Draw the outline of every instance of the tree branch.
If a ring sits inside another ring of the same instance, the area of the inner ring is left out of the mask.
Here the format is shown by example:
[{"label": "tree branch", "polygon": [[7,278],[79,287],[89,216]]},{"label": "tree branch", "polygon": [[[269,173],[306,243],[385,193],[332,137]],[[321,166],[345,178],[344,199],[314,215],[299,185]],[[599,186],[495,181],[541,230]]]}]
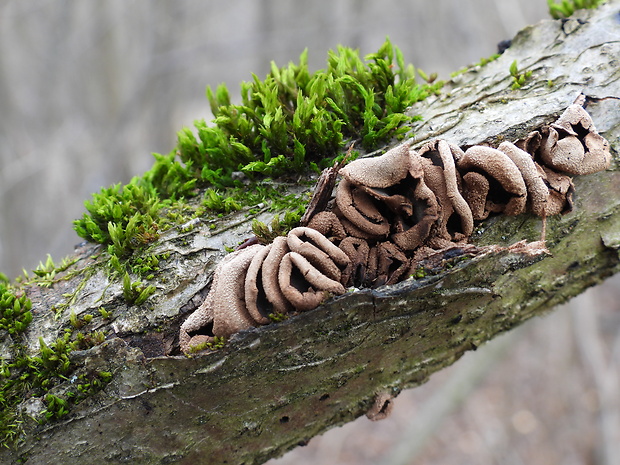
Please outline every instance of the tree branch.
[{"label": "tree branch", "polygon": [[[519,241],[540,239],[541,220],[528,215],[487,219],[473,234],[476,246],[492,246],[484,253],[457,263],[444,262],[435,274],[372,290],[364,289],[334,298],[318,308],[284,321],[234,335],[222,349],[206,355],[187,357],[178,355],[178,329],[184,318],[202,302],[215,265],[223,257],[223,245],[233,245],[251,235],[251,219],[242,212],[224,217],[213,230],[203,223],[166,231],[150,252],[171,255],[161,266],[157,291],[142,305],[128,306],[122,298],[122,286],[93,265],[101,261],[101,247],[87,244],[78,251],[77,262],[57,277],[51,289],[32,286],[27,291],[33,303],[34,319],[24,341],[32,353],[38,351],[40,335],[50,344],[70,324],[71,312],[79,317],[103,307],[114,313],[97,328],[115,336],[88,350],[71,352],[72,362],[87,372],[112,372],[112,378],[106,388],[76,405],[68,416],[41,426],[33,421],[24,423],[23,439],[16,448],[0,451],[2,463],[15,463],[22,457],[34,463],[107,463],[258,464],[289,450],[330,428],[352,420],[370,410],[378,393],[398,394],[401,390],[421,385],[434,372],[457,361],[462,354],[579,293],[620,270],[620,174],[618,170],[620,123],[620,3],[615,1],[565,21],[546,21],[522,30],[499,59],[455,77],[443,93],[416,105],[410,112],[424,116],[413,128],[416,146],[436,136],[464,147],[485,142],[497,147],[500,141],[517,139],[552,121],[582,92],[587,98],[589,111],[600,133],[610,141],[613,158],[611,170],[575,179],[575,210],[564,216],[547,219],[548,256],[526,248],[508,247]],[[532,72],[522,87],[513,91],[509,67],[516,59],[520,70]],[[44,409],[40,400],[30,399],[22,407],[35,418]],[[10,339],[4,338],[1,353],[11,355]],[[61,391],[77,381],[69,379],[57,389]],[[266,221],[269,215],[263,212],[258,218]]]}]

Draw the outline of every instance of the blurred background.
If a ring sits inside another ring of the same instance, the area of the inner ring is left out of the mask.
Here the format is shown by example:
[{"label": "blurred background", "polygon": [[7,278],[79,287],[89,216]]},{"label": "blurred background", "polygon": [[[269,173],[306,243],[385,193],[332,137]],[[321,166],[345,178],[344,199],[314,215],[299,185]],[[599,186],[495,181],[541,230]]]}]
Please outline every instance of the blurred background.
[{"label": "blurred background", "polygon": [[[308,48],[311,69],[324,68],[327,51],[340,44],[361,49],[362,56],[376,51],[387,35],[403,51],[406,62],[447,79],[450,72],[495,53],[497,42],[512,37],[522,27],[548,18],[546,0],[381,0],[316,0],[308,3],[283,0],[198,0],[158,1],[0,0],[0,270],[12,279],[24,269],[31,270],[50,253],[56,261],[71,253],[78,239],[70,222],[84,213],[83,202],[102,187],[127,181],[151,167],[152,152],[167,153],[175,146],[176,132],[199,118],[211,118],[204,87],[225,82],[235,97],[240,81],[251,79],[251,72],[263,78],[272,59],[281,67]],[[620,323],[618,278],[586,294],[543,319],[536,320],[496,340],[435,376],[423,387],[402,393],[396,400],[393,416],[375,424],[363,418],[315,439],[271,464],[593,464],[620,464]]]}]

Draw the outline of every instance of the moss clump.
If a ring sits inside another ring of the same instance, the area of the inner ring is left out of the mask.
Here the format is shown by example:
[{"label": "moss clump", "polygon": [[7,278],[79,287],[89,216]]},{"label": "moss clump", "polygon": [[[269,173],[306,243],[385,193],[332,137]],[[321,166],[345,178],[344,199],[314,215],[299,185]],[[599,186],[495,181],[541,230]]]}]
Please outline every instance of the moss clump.
[{"label": "moss clump", "polygon": [[[35,355],[28,354],[22,340],[22,335],[27,329],[33,318],[31,311],[32,301],[24,294],[20,294],[3,279],[0,282],[0,331],[6,331],[5,341],[9,343],[10,357],[0,361],[0,445],[9,446],[19,440],[24,421],[24,411],[18,409],[18,405],[28,398],[41,398],[46,408],[41,414],[40,422],[57,419],[69,412],[70,406],[97,392],[111,380],[111,373],[80,375],[86,381],[78,384],[64,393],[52,392],[56,387],[65,382],[77,368],[68,355],[74,350],[83,350],[102,343],[105,339],[105,334],[97,331],[83,333],[76,330],[88,325],[93,319],[93,314],[78,318],[73,312],[70,317],[70,327],[65,330],[63,336],[48,344],[39,337],[39,352]],[[47,263],[38,267],[37,279],[47,279],[58,268],[49,257]]]},{"label": "moss clump", "polygon": [[92,200],[84,202],[87,211],[82,218],[74,222],[75,231],[83,238],[99,243],[108,245],[108,252],[112,255],[122,258],[129,256],[135,249],[158,238],[158,225],[156,220],[163,205],[155,189],[151,186],[145,186],[141,183],[139,178],[135,178],[131,183],[123,187],[119,184],[103,189],[98,193],[93,194]]},{"label": "moss clump", "polygon": [[510,75],[512,78],[513,83],[510,89],[515,90],[521,88],[525,83],[532,75],[532,70],[524,71],[519,71],[516,59],[511,64],[509,70]]},{"label": "moss clump", "polygon": [[252,231],[259,241],[265,244],[271,243],[276,237],[287,235],[289,231],[298,225],[300,220],[304,213],[305,208],[300,208],[295,211],[287,211],[281,220],[279,215],[275,215],[269,226],[257,220],[253,220],[252,225]]},{"label": "moss clump", "polygon": [[[273,63],[270,74],[262,81],[253,75],[253,81],[241,84],[242,105],[232,105],[227,88],[221,84],[214,92],[209,86],[207,93],[215,118],[215,126],[209,126],[203,121],[195,122],[198,138],[187,128],[179,134],[179,155],[182,161],[200,169],[200,176],[214,184],[227,181],[228,174],[237,170],[276,176],[289,172],[305,173],[312,163],[324,164],[342,148],[346,140],[360,140],[366,150],[407,131],[401,125],[413,119],[403,113],[406,108],[440,89],[442,84],[416,84],[413,67],[405,67],[402,53],[387,40],[377,52],[361,59],[357,51],[345,47],[329,52],[326,70],[309,73],[306,52],[302,53],[299,63],[280,68]],[[263,159],[255,159],[256,154],[261,154]]]},{"label": "moss clump", "polygon": [[70,362],[68,356],[69,351],[65,341],[60,339],[55,343],[49,346],[40,339],[41,354],[34,356],[27,356],[21,346],[16,345],[15,349],[17,353],[14,359],[10,362],[2,361],[0,368],[0,444],[7,446],[13,443],[19,438],[22,428],[21,412],[16,411],[18,405],[26,397],[46,394],[70,368]]},{"label": "moss clump", "polygon": [[0,364],[0,445],[8,447],[18,441],[23,429],[25,411],[18,409],[18,405],[28,398],[41,398],[46,406],[37,420],[41,423],[59,418],[70,412],[71,406],[102,389],[111,379],[111,373],[82,375],[80,379],[88,379],[88,383],[80,383],[63,393],[53,392],[58,386],[67,381],[77,368],[71,361],[69,355],[73,350],[87,349],[103,342],[106,336],[100,332],[80,333],[71,328],[66,330],[64,336],[48,345],[39,337],[40,350],[38,354],[33,356],[26,354],[24,347],[19,344],[20,338],[14,338],[14,357],[9,361],[3,360]]},{"label": "moss clump", "polygon": [[146,301],[156,290],[155,286],[151,285],[144,285],[141,281],[132,282],[128,273],[126,272],[123,277],[123,295],[126,301],[130,305],[140,305]]},{"label": "moss clump", "polygon": [[190,354],[198,353],[205,350],[210,350],[215,351],[224,347],[226,342],[226,338],[222,337],[214,337],[213,342],[205,342],[196,345],[191,348]]},{"label": "moss clump", "polygon": [[32,304],[29,298],[25,295],[18,296],[0,280],[0,331],[7,331],[10,336],[17,336],[24,332],[32,320],[31,308]]},{"label": "moss clump", "polygon": [[556,0],[547,0],[549,9],[549,14],[555,19],[565,18],[570,16],[578,9],[590,9],[595,8],[601,4],[604,0],[560,0],[560,3]]},{"label": "moss clump", "polygon": [[87,212],[73,224],[76,232],[85,239],[106,245],[108,253],[118,261],[126,260],[145,245],[155,240],[161,231],[171,226],[176,205],[206,189],[203,204],[193,209],[193,215],[229,213],[257,203],[266,203],[276,209],[294,209],[305,204],[305,199],[288,198],[283,202],[277,188],[273,187],[273,179],[287,179],[321,169],[330,164],[348,142],[357,140],[365,149],[371,149],[393,137],[400,137],[409,129],[403,125],[415,118],[403,113],[410,105],[440,91],[443,83],[430,80],[418,85],[413,66],[405,66],[402,53],[387,40],[378,51],[361,59],[358,51],[345,47],[329,52],[326,69],[309,72],[306,52],[302,53],[299,63],[280,68],[274,64],[264,81],[254,75],[252,81],[241,83],[241,104],[234,105],[225,86],[221,85],[214,91],[207,87],[207,95],[215,118],[210,125],[203,120],[195,121],[195,129],[184,128],[178,134],[178,146],[168,155],[155,154],[154,166],[141,177],[136,177],[126,186],[116,185],[103,189],[85,204]]}]

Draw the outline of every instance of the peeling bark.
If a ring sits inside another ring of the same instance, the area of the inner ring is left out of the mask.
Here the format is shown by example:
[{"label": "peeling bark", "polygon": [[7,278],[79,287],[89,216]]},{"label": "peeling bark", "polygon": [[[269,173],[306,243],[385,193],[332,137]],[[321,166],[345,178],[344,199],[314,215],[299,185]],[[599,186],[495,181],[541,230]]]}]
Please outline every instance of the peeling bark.
[{"label": "peeling bark", "polygon": [[[421,385],[434,372],[455,362],[462,354],[579,293],[620,270],[620,178],[618,154],[620,147],[620,2],[615,1],[565,21],[545,21],[520,31],[510,48],[494,62],[456,77],[441,95],[417,104],[410,112],[424,117],[412,127],[417,147],[438,136],[462,147],[515,140],[552,121],[582,92],[587,97],[588,110],[601,134],[610,142],[613,159],[611,170],[575,178],[575,204],[572,213],[547,219],[546,237],[551,256],[540,254],[535,246],[507,247],[522,240],[535,241],[540,238],[541,220],[528,215],[489,218],[476,229],[472,241],[478,246],[492,246],[485,253],[461,262],[440,261],[434,274],[375,289],[365,289],[334,298],[318,308],[281,322],[235,334],[223,349],[207,355],[188,357],[178,355],[178,328],[187,315],[201,303],[215,267],[224,255],[223,245],[233,245],[251,235],[251,220],[242,212],[223,218],[213,230],[203,223],[184,233],[182,228],[167,231],[152,248],[153,253],[170,252],[170,258],[163,263],[156,293],[141,306],[126,306],[119,283],[112,283],[96,265],[100,247],[85,244],[78,252],[80,259],[66,274],[82,268],[86,272],[56,283],[51,289],[30,287],[34,318],[25,340],[34,353],[40,336],[50,343],[68,326],[70,311],[78,315],[95,312],[101,305],[114,313],[111,321],[100,321],[95,329],[108,331],[109,339],[97,347],[71,354],[76,365],[114,373],[108,387],[74,407],[64,419],[41,426],[32,421],[24,425],[25,437],[17,448],[0,451],[1,463],[99,463],[260,464],[337,425],[344,424],[372,410],[377,394],[397,395],[401,390]],[[510,62],[533,73],[522,89],[511,90]],[[11,357],[10,341],[0,341],[0,353]],[[68,298],[62,294],[73,294],[71,305],[63,307]]]}]

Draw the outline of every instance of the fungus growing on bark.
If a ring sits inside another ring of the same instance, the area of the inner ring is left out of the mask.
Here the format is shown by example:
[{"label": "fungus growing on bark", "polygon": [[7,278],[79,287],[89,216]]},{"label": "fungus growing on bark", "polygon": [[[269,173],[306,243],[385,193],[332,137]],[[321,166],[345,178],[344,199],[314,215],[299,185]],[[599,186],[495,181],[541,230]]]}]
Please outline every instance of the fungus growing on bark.
[{"label": "fungus growing on bark", "polygon": [[375,288],[382,285],[398,283],[410,267],[410,260],[400,248],[393,243],[389,242],[380,242],[374,247],[369,252],[366,286]]},{"label": "fungus growing on bark", "polygon": [[[525,209],[527,194],[527,188],[519,170],[509,157],[499,150],[484,146],[473,146],[466,150],[463,156],[457,163],[458,168],[464,171],[476,172],[486,177],[489,182],[489,188],[484,187],[487,193],[483,216],[474,219],[485,219],[489,213],[504,213],[508,215],[517,215],[523,213]],[[468,184],[467,188],[471,188],[477,184]],[[476,192],[476,196],[480,197],[482,192]]]},{"label": "fungus growing on bark", "polygon": [[237,250],[224,258],[216,268],[210,290],[204,302],[181,326],[180,337],[180,348],[187,353],[193,347],[213,341],[215,337],[226,337],[251,327],[269,323],[271,314],[285,314],[294,310],[301,311],[316,307],[329,296],[343,294],[345,289],[341,282],[342,271],[349,266],[350,260],[346,253],[317,231],[306,227],[299,227],[290,231],[286,237],[277,237],[272,243],[265,246],[258,244]]},{"label": "fungus growing on bark", "polygon": [[245,302],[245,280],[247,271],[254,256],[265,247],[261,245],[254,245],[232,253],[225,257],[216,268],[210,291],[202,305],[182,324],[180,335],[180,345],[184,352],[190,351],[192,346],[213,341],[213,337],[225,337],[253,326],[255,322],[247,310]]},{"label": "fungus growing on bark", "polygon": [[396,185],[407,176],[409,168],[409,144],[402,144],[377,157],[358,159],[350,163],[338,172],[348,181],[356,185],[371,188],[387,188]]},{"label": "fungus growing on bark", "polygon": [[287,236],[287,244],[290,250],[301,255],[311,264],[327,277],[333,280],[340,281],[341,275],[341,269],[344,269],[349,263],[349,258],[343,251],[332,243],[321,233],[309,227],[297,227],[290,231]]},{"label": "fungus growing on bark", "polygon": [[611,161],[608,141],[598,134],[590,116],[580,105],[572,104],[565,111],[556,122],[543,131],[543,137],[540,149],[541,158],[545,164],[554,169],[568,174],[579,175],[589,174],[607,169]]},{"label": "fungus growing on bark", "polygon": [[394,400],[394,396],[387,392],[381,392],[376,395],[373,404],[366,414],[367,418],[372,421],[379,421],[384,419],[388,417],[391,413],[393,409]]},{"label": "fungus growing on bark", "polygon": [[365,285],[366,281],[369,255],[370,249],[367,241],[363,239],[355,237],[347,237],[340,242],[339,246],[342,251],[346,253],[350,261],[348,266],[343,270],[341,279],[342,285],[349,286],[360,287]]},{"label": "fungus growing on bark", "polygon": [[330,278],[325,275],[303,256],[296,252],[289,252],[283,258],[280,264],[278,277],[281,290],[288,301],[293,305],[295,309],[300,311],[309,310],[315,308],[327,298],[331,295],[339,295],[344,294],[345,288],[340,282]]},{"label": "fungus growing on bark", "polygon": [[[455,166],[455,160],[461,159],[464,154],[459,147],[442,140],[433,140],[422,147],[419,152],[424,164],[425,182],[437,197],[440,205],[439,221],[437,227],[439,236],[448,240],[460,240],[471,235],[474,226],[472,213],[471,209],[462,195],[459,188],[462,182]],[[448,227],[450,223],[454,215],[458,216],[459,231]]]},{"label": "fungus growing on bark", "polygon": [[[345,180],[344,184],[345,188],[352,184],[358,189],[362,190],[376,200],[386,214],[390,213],[395,215],[412,216],[414,208],[412,200],[407,194],[408,188],[412,184],[409,178],[412,174],[411,170],[412,166],[411,157],[408,144],[401,144],[378,157],[359,159],[352,162],[339,171]],[[413,175],[420,178],[420,172]],[[338,192],[336,198],[338,202]]]},{"label": "fungus growing on bark", "polygon": [[346,238],[347,234],[342,224],[338,218],[333,212],[321,211],[312,217],[307,226],[318,231],[325,236],[333,238],[337,240],[342,240]]},{"label": "fungus growing on bark", "polygon": [[[344,219],[343,224],[349,234],[365,239],[374,240],[384,240],[389,234],[391,240],[404,250],[412,250],[421,245],[427,237],[438,216],[439,206],[435,195],[424,182],[424,172],[423,163],[418,153],[409,149],[409,144],[405,143],[373,159],[357,159],[339,171],[343,176],[336,193],[336,215],[340,214]],[[351,193],[363,193],[357,202]],[[380,168],[384,164],[388,164],[389,168]]]},{"label": "fungus growing on bark", "polygon": [[[356,235],[359,230],[362,234],[357,237],[385,237],[389,232],[390,225],[388,221],[379,210],[375,202],[371,196],[363,190],[345,179],[343,179],[338,186],[336,197],[336,203],[338,210],[348,222],[343,223],[345,229],[349,234]],[[349,227],[349,223],[353,228]]]},{"label": "fungus growing on bark", "polygon": [[504,142],[499,145],[498,149],[508,156],[517,167],[521,173],[527,189],[527,200],[529,203],[531,211],[538,216],[544,217],[547,213],[546,209],[550,193],[545,181],[545,175],[540,166],[535,163],[531,155],[519,148],[515,144],[508,142]]},{"label": "fungus growing on bark", "polygon": [[[245,291],[244,299],[247,310],[254,321],[259,324],[266,324],[270,322],[269,313],[273,313],[273,306],[267,296],[277,294],[278,290],[271,287],[266,287],[264,282],[263,267],[264,262],[273,247],[273,243],[266,246],[254,255],[246,272],[244,289]],[[271,281],[267,281],[268,286]]]},{"label": "fungus growing on bark", "polygon": [[390,236],[396,245],[405,250],[413,250],[423,244],[430,232],[432,227],[438,219],[439,211],[439,206],[435,195],[424,182],[422,178],[417,180],[414,188],[409,190],[409,194],[412,199],[413,209],[411,216],[399,215],[394,218],[394,225],[395,233]]},{"label": "fungus growing on bark", "polygon": [[[544,239],[545,217],[572,210],[573,184],[568,174],[587,174],[607,168],[610,162],[609,143],[597,133],[589,115],[578,105],[571,105],[554,124],[531,132],[526,138],[513,142],[503,142],[497,149],[486,146],[474,146],[464,150],[444,140],[430,140],[416,152],[406,142],[377,157],[357,159],[343,168],[337,164],[322,175],[313,199],[300,227],[264,246],[247,241],[242,248],[228,256],[216,268],[210,291],[203,305],[187,319],[181,328],[180,343],[184,352],[201,343],[271,321],[270,315],[314,309],[330,296],[343,294],[346,287],[374,287],[393,284],[420,273],[420,268],[434,272],[452,259],[480,253],[481,249],[465,243],[473,232],[474,222],[484,220],[491,214],[517,215],[529,211],[543,218],[543,235],[540,241],[514,244],[509,250],[538,254],[547,253]],[[337,172],[342,176],[333,200],[331,196]],[[382,401],[378,411],[384,412],[389,405]]]},{"label": "fungus growing on bark", "polygon": [[290,251],[283,256],[278,269],[278,281],[282,294],[295,309],[301,311],[314,308],[330,294],[339,295],[344,293],[345,289],[341,282],[342,270],[346,268],[350,261],[346,253],[336,246],[318,231],[307,227],[298,227],[290,231],[287,236],[287,244]]},{"label": "fungus growing on bark", "polygon": [[546,211],[548,216],[552,215],[569,213],[573,208],[573,203],[572,199],[574,191],[574,186],[570,177],[556,172],[543,165],[542,170],[544,174],[544,179],[549,189],[549,197],[547,202]]},{"label": "fungus growing on bark", "polygon": [[471,210],[473,219],[476,220],[483,220],[487,218],[489,214],[489,210],[487,210],[487,199],[490,189],[490,184],[488,179],[482,174],[474,171],[463,174],[464,192],[464,196]]},{"label": "fungus growing on bark", "polygon": [[286,299],[280,288],[278,276],[279,267],[283,257],[289,250],[286,237],[280,236],[275,238],[271,245],[272,246],[262,265],[262,274],[263,286],[267,299],[271,303],[274,314],[286,314],[293,310],[293,306]]}]

